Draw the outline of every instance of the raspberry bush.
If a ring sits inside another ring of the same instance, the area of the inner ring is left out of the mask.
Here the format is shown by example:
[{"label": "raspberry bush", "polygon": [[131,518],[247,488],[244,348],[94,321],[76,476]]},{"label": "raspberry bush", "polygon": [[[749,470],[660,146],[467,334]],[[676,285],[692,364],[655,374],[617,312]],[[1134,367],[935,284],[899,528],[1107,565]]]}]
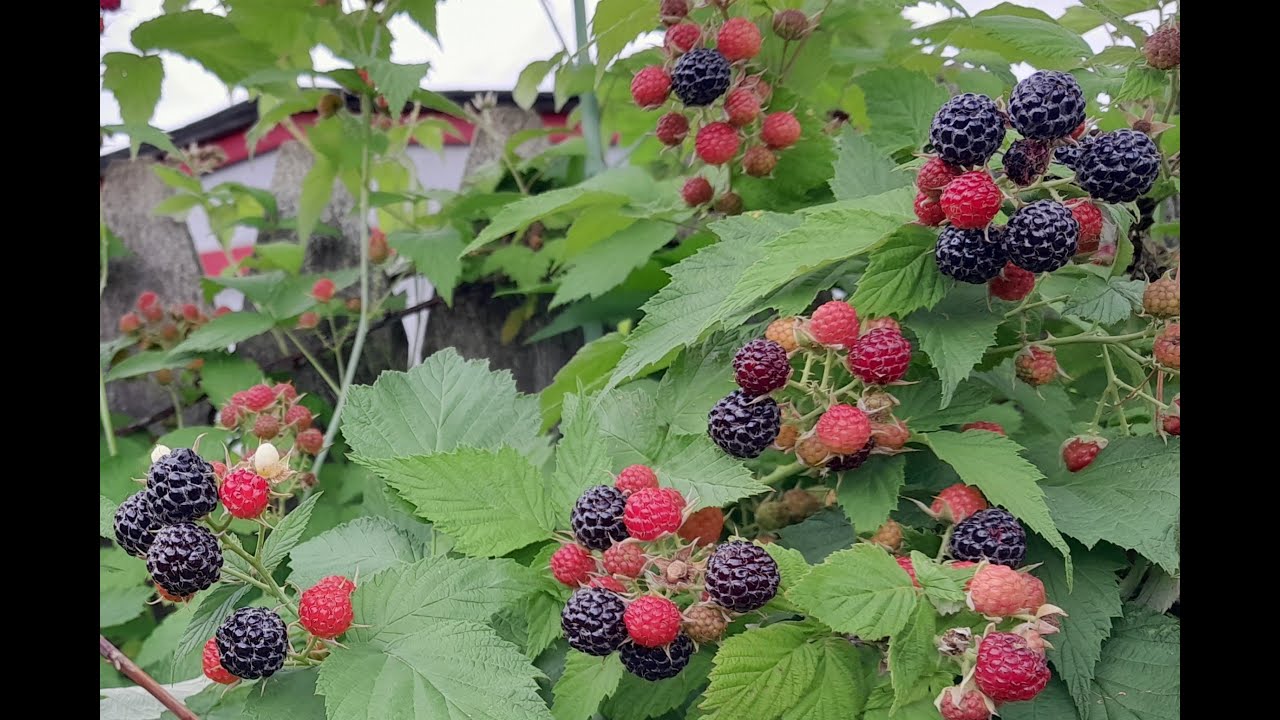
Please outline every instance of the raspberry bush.
[{"label": "raspberry bush", "polygon": [[[557,53],[522,72],[514,99],[527,106],[549,74],[580,139],[525,157],[509,147],[487,180],[434,203],[396,171],[406,143],[444,137],[446,113],[484,127],[488,103],[459,108],[418,86],[423,74],[358,41],[401,13],[434,35],[434,2],[391,2],[367,12],[324,1],[286,9],[234,2],[224,17],[176,8],[136,30],[133,43],[210,63],[227,82],[319,114],[308,145],[353,195],[364,250],[359,267],[303,274],[298,249],[266,248],[209,282],[205,305],[172,305],[148,292],[118,321],[120,338],[102,345],[102,383],[149,376],[175,401],[169,417],[122,420],[102,403],[101,620],[105,656],[126,657],[200,715],[358,720],[396,716],[550,720],[708,718],[768,720],[1178,717],[1180,537],[1179,13],[1159,1],[1126,18],[1096,3],[1058,18],[1010,4],[913,28],[894,3],[601,0],[589,24],[590,49]],[[588,341],[537,396],[518,391],[511,374],[447,348],[363,385],[355,373],[370,325],[400,312],[387,286],[416,272],[428,275],[447,304],[457,283],[487,280],[526,300],[502,330],[545,319],[540,338],[585,328]],[[268,193],[204,186],[166,165],[166,214],[202,207],[220,237],[239,224],[324,235],[318,204],[281,219]],[[353,68],[319,73],[350,92],[348,99],[287,80],[321,40]],[[123,99],[145,97],[148,57],[107,59],[109,88]],[[261,334],[300,357],[279,365],[225,352]],[[104,706],[144,694],[123,676],[104,664]],[[1132,41],[1095,52],[1080,35],[1103,25]],[[250,298],[246,311],[211,309],[212,293],[229,287]],[[627,158],[605,168],[603,146],[616,137]],[[155,140],[131,110],[123,132]],[[218,26],[227,43],[184,45]],[[199,153],[171,149],[198,176]],[[297,34],[266,32],[287,19]]]}]

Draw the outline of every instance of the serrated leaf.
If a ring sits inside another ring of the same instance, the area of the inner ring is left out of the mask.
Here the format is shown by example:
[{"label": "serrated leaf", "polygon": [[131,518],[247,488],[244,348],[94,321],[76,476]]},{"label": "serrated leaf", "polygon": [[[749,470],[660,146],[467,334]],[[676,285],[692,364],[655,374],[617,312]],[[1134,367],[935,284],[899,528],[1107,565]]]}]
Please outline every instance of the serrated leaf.
[{"label": "serrated leaf", "polygon": [[809,563],[821,563],[836,551],[853,546],[857,539],[854,529],[843,513],[833,508],[826,508],[797,524],[788,526],[779,531],[778,543],[785,547],[797,549]]},{"label": "serrated leaf", "polygon": [[[161,88],[164,72],[160,56],[144,57],[127,53],[113,52],[102,57],[105,68],[102,79],[103,87],[112,91],[118,103],[123,123],[127,126],[147,126],[161,95]],[[135,153],[144,138],[130,133],[131,152]]]},{"label": "serrated leaf", "polygon": [[464,249],[462,254],[470,253],[545,216],[558,213],[565,213],[582,208],[600,205],[619,207],[627,202],[628,198],[618,193],[592,189],[583,185],[563,188],[536,195],[508,204],[500,210],[490,223]]},{"label": "serrated leaf", "polygon": [[1093,275],[1088,275],[1081,280],[1070,293],[1070,299],[1064,308],[1064,313],[1078,316],[1082,319],[1108,325],[1124,320],[1142,308],[1142,299],[1146,284],[1143,280],[1126,280],[1119,278],[1104,279]]},{"label": "serrated leaf", "polygon": [[1005,508],[1023,524],[1043,537],[1064,556],[1069,583],[1072,565],[1070,549],[1056,527],[1046,504],[1045,492],[1037,482],[1045,476],[1037,468],[1020,455],[1023,448],[1012,440],[994,433],[982,432],[935,432],[924,436],[924,440],[940,459],[953,467],[963,481],[979,488],[991,504]]},{"label": "serrated leaf", "polygon": [[1180,717],[1180,624],[1178,620],[1132,605],[1125,605],[1123,617],[1115,623],[1110,640],[1103,645],[1102,656],[1096,671],[1088,720],[1118,720],[1122,718],[1136,718],[1140,720],[1162,720]]},{"label": "serrated leaf", "polygon": [[860,311],[870,316],[905,315],[920,308],[932,308],[945,294],[949,283],[938,270],[934,255],[938,237],[930,229],[915,224],[902,226],[869,255],[870,263],[858,283],[851,301]]},{"label": "serrated leaf", "polygon": [[723,370],[732,360],[732,349],[708,344],[698,348],[691,348],[683,352],[662,377],[657,392],[659,417],[661,422],[667,425],[670,434],[706,434],[708,413],[715,403],[736,388],[732,378]]},{"label": "serrated leaf", "polygon": [[598,76],[602,77],[605,69],[619,54],[626,45],[642,33],[654,29],[656,25],[656,18],[652,4],[646,0],[602,0],[597,4],[592,20],[592,32],[597,44],[597,56]]},{"label": "serrated leaf", "polygon": [[171,354],[175,357],[190,353],[223,349],[268,331],[272,328],[274,322],[270,316],[252,312],[243,311],[230,313],[214,318],[193,332],[181,343],[172,350]]},{"label": "serrated leaf", "polygon": [[965,602],[965,587],[974,574],[974,570],[970,568],[956,568],[939,565],[919,551],[913,551],[910,556],[917,581],[937,612],[946,615],[953,614],[964,608]]},{"label": "serrated leaf", "polygon": [[588,394],[604,386],[613,368],[625,352],[624,336],[617,332],[611,332],[583,345],[567,363],[557,371],[551,383],[538,394],[542,415],[542,430],[546,431],[561,421],[566,396],[580,390],[583,395]]},{"label": "serrated leaf", "polygon": [[665,485],[676,488],[690,501],[690,507],[720,507],[740,499],[767,492],[769,488],[758,481],[742,463],[728,456],[705,435],[685,435],[669,438],[664,445],[661,452],[653,461],[655,471]]},{"label": "serrated leaf", "polygon": [[559,287],[549,306],[553,308],[586,297],[596,298],[623,282],[634,269],[648,260],[650,254],[664,246],[674,236],[674,228],[670,223],[654,220],[641,220],[592,245],[568,261],[567,269],[559,279]]},{"label": "serrated leaf", "polygon": [[554,512],[557,517],[565,517],[581,493],[588,488],[598,484],[603,484],[608,481],[611,465],[605,444],[598,441],[594,421],[594,403],[575,394],[566,394],[564,398],[564,416],[561,429],[562,437],[556,448],[556,471],[552,497]]},{"label": "serrated leaf", "polygon": [[317,668],[284,670],[260,682],[261,690],[252,693],[245,699],[244,715],[252,720],[317,720],[325,715],[324,699],[316,694]]},{"label": "serrated leaf", "polygon": [[939,380],[927,379],[917,383],[893,388],[893,394],[900,402],[893,414],[907,422],[912,432],[927,432],[945,426],[966,422],[974,413],[992,405],[991,390],[974,382],[961,382],[953,395],[951,403],[944,408],[938,408],[938,400],[943,389]]},{"label": "serrated leaf", "polygon": [[840,632],[849,633],[868,639],[895,635],[903,629],[915,610],[916,595],[910,578],[884,549],[875,545],[861,544],[854,547],[834,553],[821,565],[817,566],[787,594],[790,599],[827,625]]},{"label": "serrated leaf", "polygon": [[427,33],[438,40],[437,25],[437,11],[436,6],[437,0],[402,0],[400,6],[410,17],[416,23]]},{"label": "serrated leaf", "polygon": [[538,93],[538,87],[552,69],[557,65],[563,57],[563,52],[554,54],[551,59],[532,62],[523,69],[520,74],[513,92],[513,98],[518,107],[524,110],[529,110],[537,99]]},{"label": "serrated leaf", "polygon": [[564,671],[554,686],[553,695],[552,714],[555,720],[589,720],[603,701],[615,691],[625,671],[617,654],[601,658],[570,650],[566,660]]},{"label": "serrated leaf", "polygon": [[132,656],[134,661],[156,679],[162,682],[174,680],[199,674],[201,670],[201,657],[194,649],[186,654],[177,654],[178,644],[196,609],[194,603],[186,603],[162,618],[146,637],[141,646]]},{"label": "serrated leaf", "polygon": [[1069,473],[1063,468],[1057,467],[1043,486],[1054,519],[1062,530],[1091,548],[1102,539],[1121,547],[1135,550],[1172,573],[1179,568],[1180,504],[1180,441],[1175,439],[1167,442],[1155,437],[1114,439],[1090,466],[1076,473]]},{"label": "serrated leaf", "polygon": [[839,138],[839,148],[834,170],[834,175],[829,183],[836,200],[847,200],[881,193],[912,184],[912,179],[907,173],[895,172],[896,164],[865,136],[846,125]]},{"label": "serrated leaf", "polygon": [[[1047,686],[1033,701],[1008,703],[1001,706],[1000,720],[1091,720],[1090,716],[1080,716],[1064,683],[1058,677],[1053,677]],[[1106,720],[1104,716],[1095,720]],[[1118,716],[1115,720],[1121,720]]]},{"label": "serrated leaf", "polygon": [[114,547],[100,549],[100,580],[99,623],[101,629],[123,624],[135,618],[146,609],[146,603],[154,593],[154,589],[149,583],[143,584],[147,579],[147,572],[142,562],[126,554],[124,550]]},{"label": "serrated leaf", "polygon": [[325,576],[337,574],[349,577],[370,578],[382,571],[417,562],[429,553],[420,538],[416,538],[387,519],[380,517],[361,517],[320,534],[297,545],[290,554],[290,581],[301,588],[309,588]]},{"label": "serrated leaf", "polygon": [[549,537],[556,525],[547,486],[540,471],[513,449],[504,446],[496,451],[465,448],[446,453],[389,458],[354,456],[354,460],[382,477],[415,507],[418,515],[432,522],[453,539],[457,551],[476,556],[499,556]]},{"label": "serrated leaf", "polygon": [[805,560],[804,556],[797,550],[784,547],[776,543],[770,543],[763,546],[766,551],[778,564],[780,577],[779,594],[783,593],[795,585],[807,575],[811,567]]},{"label": "serrated leaf", "polygon": [[1134,598],[1134,602],[1159,613],[1166,613],[1180,598],[1180,577],[1170,575],[1157,566],[1152,566],[1143,582],[1142,588],[1138,595]]},{"label": "serrated leaf", "polygon": [[262,68],[273,66],[276,59],[268,48],[250,39],[228,18],[198,10],[162,15],[139,25],[130,36],[133,44],[141,50],[167,50],[198,62],[228,85],[232,86]]},{"label": "serrated leaf", "polygon": [[335,181],[339,168],[329,157],[316,153],[312,166],[304,177],[301,183],[297,216],[297,231],[300,243],[306,244],[313,233],[323,212],[328,205],[334,189]]},{"label": "serrated leaf", "polygon": [[799,701],[783,714],[782,720],[830,720],[834,718],[856,717],[863,709],[869,697],[876,661],[871,653],[855,648],[843,638],[829,638],[818,643],[821,651],[813,682],[802,695]]},{"label": "serrated leaf", "polygon": [[199,604],[184,631],[178,645],[177,655],[182,656],[203,645],[210,638],[225,619],[253,589],[251,586],[220,583],[200,596]]},{"label": "serrated leaf", "polygon": [[170,353],[163,351],[142,351],[130,356],[113,366],[104,378],[107,382],[134,377],[154,372],[161,369],[177,367],[187,364],[185,360],[171,358]]},{"label": "serrated leaf", "polygon": [[928,356],[942,382],[941,409],[948,406],[958,385],[966,379],[985,353],[995,342],[996,331],[1004,317],[987,309],[985,287],[979,285],[977,289],[959,288],[932,310],[914,312],[905,323],[916,332],[921,348]]},{"label": "serrated leaf", "polygon": [[304,500],[281,520],[267,538],[260,560],[267,572],[271,572],[287,557],[289,553],[299,542],[306,528],[318,500],[324,493],[319,491]]},{"label": "serrated leaf", "polygon": [[652,682],[627,673],[623,677],[612,697],[606,701],[601,711],[602,715],[612,720],[644,720],[662,717],[669,711],[684,705],[691,694],[706,683],[714,652],[711,648],[706,647],[696,653],[683,671],[673,678]]},{"label": "serrated leaf", "polygon": [[210,404],[218,409],[226,404],[234,393],[248,388],[262,381],[263,377],[262,371],[254,361],[244,356],[219,353],[206,356],[200,374],[200,385],[208,397]]},{"label": "serrated leaf", "polygon": [[383,372],[372,386],[355,386],[351,388],[342,424],[343,436],[355,453],[371,459],[450,451],[458,447],[495,448],[505,444],[521,450],[535,445],[539,423],[538,401],[535,397],[520,394],[509,371],[490,372],[486,360],[465,361],[452,347],[430,355],[421,365],[407,372]]},{"label": "serrated leaf", "polygon": [[888,457],[879,456],[871,458],[856,470],[845,475],[839,485],[838,498],[842,509],[852,524],[855,532],[864,533],[874,532],[889,516],[890,512],[898,506],[898,493],[905,481],[905,458],[898,456]]},{"label": "serrated leaf", "polygon": [[377,89],[378,93],[386,98],[388,107],[397,112],[405,105],[411,95],[418,90],[422,80],[430,67],[430,63],[408,64],[399,64],[373,56],[357,56],[352,59],[366,69],[373,84]]},{"label": "serrated leaf", "polygon": [[922,680],[933,674],[937,667],[939,655],[935,640],[938,616],[930,603],[919,602],[902,631],[890,638],[887,658],[895,699],[890,711],[891,716],[910,701],[910,694]]},{"label": "serrated leaf", "polygon": [[871,71],[856,78],[857,85],[862,89],[866,98],[867,114],[871,124],[869,139],[885,150],[894,151],[904,148],[921,146],[927,137],[931,121],[939,106],[948,99],[948,91],[922,72],[896,68],[885,68]]},{"label": "serrated leaf", "polygon": [[1050,20],[1012,15],[991,15],[983,14],[972,18],[947,20],[922,29],[929,35],[945,39],[945,43],[956,47],[995,51],[1011,62],[1026,62],[1040,69],[1069,70],[1093,54],[1088,44],[1078,35]]},{"label": "serrated leaf", "polygon": [[100,495],[100,537],[111,539],[115,538],[114,527],[114,517],[119,504],[103,496]]},{"label": "serrated leaf", "polygon": [[462,274],[462,264],[459,254],[466,243],[457,229],[449,228],[425,231],[404,230],[393,232],[388,238],[389,245],[413,262],[415,269],[429,279],[447,305],[452,305],[453,294]]}]

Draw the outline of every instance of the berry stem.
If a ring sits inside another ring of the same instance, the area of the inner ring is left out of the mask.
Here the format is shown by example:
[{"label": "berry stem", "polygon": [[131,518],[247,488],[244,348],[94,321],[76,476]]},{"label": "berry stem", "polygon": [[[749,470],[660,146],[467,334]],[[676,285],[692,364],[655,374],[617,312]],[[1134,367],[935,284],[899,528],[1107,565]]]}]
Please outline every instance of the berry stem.
[{"label": "berry stem", "polygon": [[828,392],[830,387],[829,383],[832,366],[832,361],[834,354],[831,349],[826,349],[823,361],[823,371],[820,385],[822,392]]},{"label": "berry stem", "polygon": [[801,375],[800,384],[807,386],[809,381],[813,362],[814,362],[814,355],[811,353],[805,353],[805,364]]},{"label": "berry stem", "polygon": [[198,716],[116,647],[104,636],[100,634],[100,655],[119,671],[139,686],[143,688],[166,708],[181,720],[199,720]]},{"label": "berry stem", "polygon": [[[791,57],[778,75],[778,84],[781,85],[785,80],[786,76],[793,66],[803,50],[809,38],[813,35],[813,30],[798,41]],[[827,0],[822,9],[814,15],[809,26],[815,28],[832,3],[832,0]]]},{"label": "berry stem", "polygon": [[174,387],[171,383],[167,388],[174,410],[174,415],[177,429],[184,429],[184,421],[182,411],[182,401]]},{"label": "berry stem", "polygon": [[234,537],[225,533],[221,535],[223,542],[223,546],[239,556],[246,561],[261,578],[264,585],[263,589],[270,593],[287,605],[292,607],[293,602],[275,582],[270,573],[266,571],[260,560],[245,550]]},{"label": "berry stem", "polygon": [[256,587],[266,592],[271,592],[271,588],[259,581],[232,568],[224,567],[221,572],[229,576]]},{"label": "berry stem", "polygon": [[789,464],[777,467],[774,471],[760,479],[760,482],[767,485],[773,485],[787,478],[804,471],[806,467],[804,464],[797,461]]},{"label": "berry stem", "polygon": [[955,524],[951,524],[947,528],[942,536],[941,542],[939,550],[934,559],[937,562],[941,562],[945,556],[948,546],[950,540],[955,528]]},{"label": "berry stem", "polygon": [[114,429],[112,424],[108,402],[105,383],[105,375],[100,367],[99,387],[100,395],[100,417],[109,455],[114,458],[118,453]]},{"label": "berry stem", "polygon": [[[1039,301],[1027,303],[1025,302],[1014,309],[1006,313],[1004,317],[1007,319],[1027,310],[1048,305],[1070,299],[1069,294],[1052,298],[1039,300]],[[1028,293],[1028,299],[1033,295]]]},{"label": "berry stem", "polygon": [[310,364],[335,395],[339,394],[340,390],[339,386],[333,379],[316,358],[294,334],[287,329],[282,332],[298,349],[303,356]]},{"label": "berry stem", "polygon": [[[1152,333],[1148,330],[1113,336],[1108,334],[1087,332],[1065,337],[1054,337],[1036,341],[1035,345],[1048,346],[1053,346],[1084,343],[1119,344],[1147,337]],[[992,349],[990,353],[998,353],[1016,351],[1021,349],[1022,345],[1011,345]]]}]

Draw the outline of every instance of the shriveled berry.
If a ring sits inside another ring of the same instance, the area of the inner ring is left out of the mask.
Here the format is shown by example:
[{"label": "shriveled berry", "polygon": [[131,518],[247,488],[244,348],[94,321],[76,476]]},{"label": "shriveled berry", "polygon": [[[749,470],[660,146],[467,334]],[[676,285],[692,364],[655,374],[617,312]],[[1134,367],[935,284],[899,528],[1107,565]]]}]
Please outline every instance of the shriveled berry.
[{"label": "shriveled berry", "polygon": [[795,9],[784,9],[775,13],[772,20],[772,28],[779,37],[785,40],[795,41],[802,39],[808,35],[812,28],[809,19],[803,11]]},{"label": "shriveled berry", "polygon": [[795,452],[798,459],[808,467],[822,467],[832,455],[831,450],[825,446],[817,436],[813,435],[798,441],[795,446]]},{"label": "shriveled berry", "polygon": [[716,211],[730,216],[740,214],[743,210],[743,200],[739,194],[732,192],[727,192],[717,198],[713,206]]},{"label": "shriveled berry", "polygon": [[1005,175],[1016,185],[1025,187],[1034,183],[1043,177],[1048,167],[1051,156],[1049,147],[1046,143],[1033,140],[1022,139],[1014,142],[1004,154],[1003,161]]},{"label": "shriveled berry", "polygon": [[860,333],[863,337],[874,330],[881,329],[888,329],[901,334],[902,330],[900,324],[891,317],[885,316],[867,320],[861,323]]},{"label": "shriveled berry", "polygon": [[1161,70],[1169,70],[1180,66],[1180,23],[1167,25],[1159,29],[1146,39],[1143,46],[1143,53],[1149,66]]},{"label": "shriveled berry", "polygon": [[903,540],[903,536],[902,525],[891,519],[887,519],[873,534],[869,540],[873,543],[878,544],[892,552],[898,551],[902,544]]},{"label": "shriveled berry", "polygon": [[661,0],[659,11],[660,18],[664,24],[671,25],[679,22],[688,15],[690,7],[690,0]]},{"label": "shriveled berry", "polygon": [[910,431],[906,423],[900,420],[894,420],[888,423],[879,423],[873,422],[871,426],[872,438],[876,446],[891,450],[897,450],[902,448],[910,438]]},{"label": "shriveled berry", "polygon": [[300,431],[295,440],[296,446],[303,452],[310,455],[318,455],[323,448],[324,444],[324,435],[322,431],[317,428],[310,428]]},{"label": "shriveled berry", "polygon": [[699,603],[689,608],[684,613],[683,631],[696,643],[709,643],[718,642],[723,636],[727,628],[727,620],[723,610],[711,604],[703,604]]},{"label": "shriveled berry", "polygon": [[782,450],[790,450],[795,446],[799,433],[799,429],[796,425],[788,424],[784,424],[781,428],[777,437],[774,442],[775,447]]},{"label": "shriveled berry", "polygon": [[275,415],[263,414],[256,418],[252,429],[252,433],[261,440],[269,440],[274,438],[280,433],[280,421]]},{"label": "shriveled berry", "polygon": [[717,507],[707,507],[692,513],[684,522],[678,530],[678,536],[687,542],[694,542],[700,546],[707,546],[716,543],[723,531],[725,518],[722,510]]}]

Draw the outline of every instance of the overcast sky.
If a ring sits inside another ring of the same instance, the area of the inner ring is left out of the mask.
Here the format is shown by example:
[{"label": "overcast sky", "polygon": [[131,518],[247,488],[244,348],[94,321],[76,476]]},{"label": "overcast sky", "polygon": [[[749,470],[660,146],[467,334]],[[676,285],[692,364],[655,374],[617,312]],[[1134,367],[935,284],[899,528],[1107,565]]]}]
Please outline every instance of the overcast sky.
[{"label": "overcast sky", "polygon": [[[438,6],[438,32],[444,45],[439,45],[402,15],[391,24],[394,35],[393,60],[400,63],[431,62],[425,85],[437,91],[458,90],[511,90],[521,70],[531,61],[548,58],[561,47],[538,0],[443,0]],[[151,124],[165,130],[177,129],[248,98],[242,90],[229,93],[222,83],[196,63],[163,52],[165,75],[161,97]],[[161,13],[162,0],[123,0],[121,11],[106,14],[106,27],[100,43],[102,55],[115,51],[137,52],[128,39],[134,28]],[[573,26],[572,0],[548,0],[561,32],[572,44]],[[927,24],[945,18],[948,12],[940,6],[923,3],[906,11],[906,16],[917,24]],[[119,107],[111,93],[100,90],[100,124],[105,125],[120,123]],[[1018,4],[1035,7],[1056,18],[1079,0],[1024,0]],[[970,14],[994,6],[1002,0],[959,0]],[[1110,42],[1105,31],[1097,30],[1084,37],[1096,51]],[[329,54],[316,54],[316,68],[326,70],[340,65]],[[119,136],[104,143],[103,154],[128,144]],[[208,10],[218,4],[215,0],[198,0],[192,7]],[[587,0],[589,16],[599,0]]]}]

